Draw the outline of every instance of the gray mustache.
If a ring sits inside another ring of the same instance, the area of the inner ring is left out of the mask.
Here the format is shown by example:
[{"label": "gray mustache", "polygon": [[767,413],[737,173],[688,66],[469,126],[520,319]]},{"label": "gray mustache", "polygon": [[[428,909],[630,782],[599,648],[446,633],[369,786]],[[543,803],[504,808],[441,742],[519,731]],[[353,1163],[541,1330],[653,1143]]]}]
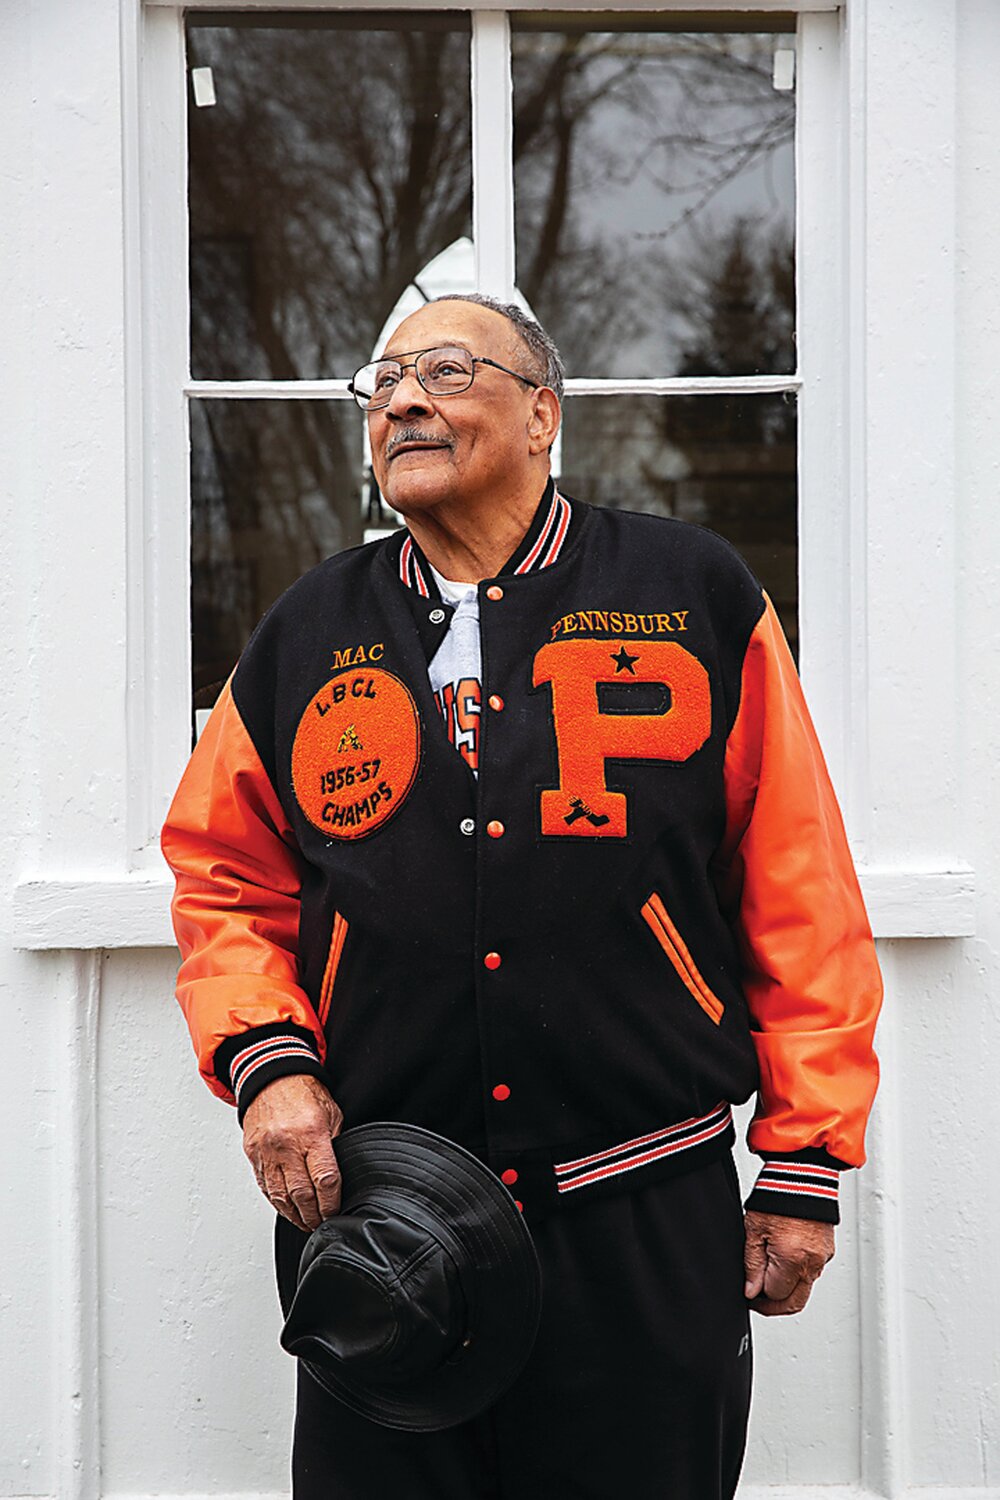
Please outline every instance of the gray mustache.
[{"label": "gray mustache", "polygon": [[388,444],[386,451],[387,458],[391,458],[397,448],[406,443],[419,442],[433,443],[441,446],[452,447],[452,443],[436,434],[427,433],[416,427],[407,427],[395,433]]}]

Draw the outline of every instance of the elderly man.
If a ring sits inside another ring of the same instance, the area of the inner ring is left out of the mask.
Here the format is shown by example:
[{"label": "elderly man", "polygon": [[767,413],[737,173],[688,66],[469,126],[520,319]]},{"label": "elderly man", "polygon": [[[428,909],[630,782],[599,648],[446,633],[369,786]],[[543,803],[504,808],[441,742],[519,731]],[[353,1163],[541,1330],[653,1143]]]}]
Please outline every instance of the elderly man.
[{"label": "elderly man", "polygon": [[[494,1170],[522,1208],[542,1261],[544,1307],[536,1346],[520,1378],[486,1414],[442,1433],[391,1432],[346,1409],[300,1371],[293,1470],[298,1500],[468,1500],[472,1497],[715,1500],[733,1496],[743,1456],[751,1378],[748,1312],[796,1313],[833,1250],[839,1172],[863,1163],[863,1131],[877,1081],[872,1039],[881,990],[871,937],[833,793],[773,607],[736,553],[712,533],[671,520],[590,508],[557,492],[548,457],[560,423],[561,363],[546,334],[516,308],[473,297],[433,301],[402,323],[352,387],[367,417],[376,478],[406,532],[327,560],[286,592],[256,630],[197,747],[168,816],[162,844],[177,877],[174,919],[183,958],[178,988],[207,1084],[239,1108],[247,1156],[278,1218],[278,1285],[287,1306],[305,1233],[340,1206],[334,1139],[341,1127],[384,1118],[422,1125],[460,1142]],[[732,1157],[731,1105],[757,1094],[748,1144],[764,1161],[744,1217]]]}]

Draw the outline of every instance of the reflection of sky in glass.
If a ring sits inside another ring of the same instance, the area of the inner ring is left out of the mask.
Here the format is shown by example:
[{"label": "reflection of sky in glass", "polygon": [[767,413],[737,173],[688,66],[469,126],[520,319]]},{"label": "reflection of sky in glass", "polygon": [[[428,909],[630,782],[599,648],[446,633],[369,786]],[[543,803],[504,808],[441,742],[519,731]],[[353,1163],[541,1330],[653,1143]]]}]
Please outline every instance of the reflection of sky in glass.
[{"label": "reflection of sky in glass", "polygon": [[[518,33],[515,17],[514,52],[518,284],[563,348],[573,375],[720,373],[728,369],[724,340],[705,343],[706,304],[743,301],[757,322],[783,325],[778,339],[772,325],[757,356],[744,339],[731,374],[793,370],[792,319],[794,192],[794,95],[772,88],[773,53],[795,42],[783,35],[581,34],[576,30]],[[786,259],[790,285],[778,294],[768,268],[776,246]],[[562,195],[561,217],[552,211]]]}]

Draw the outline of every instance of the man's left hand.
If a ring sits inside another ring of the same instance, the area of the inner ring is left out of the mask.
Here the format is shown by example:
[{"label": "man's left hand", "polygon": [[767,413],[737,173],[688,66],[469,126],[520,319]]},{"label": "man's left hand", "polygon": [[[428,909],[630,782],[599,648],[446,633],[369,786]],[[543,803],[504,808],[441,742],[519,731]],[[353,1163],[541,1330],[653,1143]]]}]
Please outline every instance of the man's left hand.
[{"label": "man's left hand", "polygon": [[767,1316],[794,1314],[804,1307],[809,1297],[812,1285],[834,1254],[834,1227],[826,1223],[748,1210],[745,1215],[745,1294],[753,1310]]}]

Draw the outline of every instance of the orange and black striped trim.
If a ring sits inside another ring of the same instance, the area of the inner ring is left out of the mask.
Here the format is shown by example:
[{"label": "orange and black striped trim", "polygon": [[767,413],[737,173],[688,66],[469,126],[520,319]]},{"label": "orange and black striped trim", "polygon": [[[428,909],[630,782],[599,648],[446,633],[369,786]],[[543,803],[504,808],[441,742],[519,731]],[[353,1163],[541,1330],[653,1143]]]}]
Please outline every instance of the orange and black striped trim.
[{"label": "orange and black striped trim", "polygon": [[653,891],[642,908],[642,915],[670,960],[679,977],[695,1001],[716,1025],[720,1025],[724,1012],[724,1006],[705,981],[658,893]]},{"label": "orange and black striped trim", "polygon": [[839,1167],[833,1166],[824,1152],[807,1150],[799,1153],[790,1153],[780,1158],[769,1158],[764,1161],[747,1202],[747,1208],[755,1211],[816,1220],[835,1224],[839,1222],[839,1182],[844,1163]]},{"label": "orange and black striped trim", "polygon": [[691,1118],[586,1155],[574,1160],[553,1165],[559,1195],[607,1180],[705,1145],[733,1130],[731,1107],[723,1101],[706,1115]]},{"label": "orange and black striped trim", "polygon": [[321,1025],[325,1025],[329,1013],[335,981],[349,927],[347,920],[341,913],[335,911],[332,927],[330,948],[321,988],[318,1010],[318,1018]]},{"label": "orange and black striped trim", "polygon": [[[551,567],[563,553],[573,518],[572,505],[549,480],[533,519],[520,545],[503,570],[519,575]],[[397,564],[400,581],[426,599],[436,597],[436,586],[432,589],[428,579],[433,577],[427,560],[411,535],[407,533],[400,550]]]}]

